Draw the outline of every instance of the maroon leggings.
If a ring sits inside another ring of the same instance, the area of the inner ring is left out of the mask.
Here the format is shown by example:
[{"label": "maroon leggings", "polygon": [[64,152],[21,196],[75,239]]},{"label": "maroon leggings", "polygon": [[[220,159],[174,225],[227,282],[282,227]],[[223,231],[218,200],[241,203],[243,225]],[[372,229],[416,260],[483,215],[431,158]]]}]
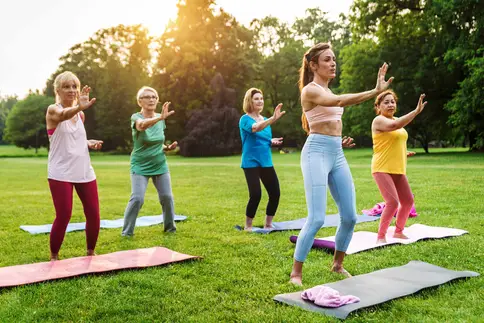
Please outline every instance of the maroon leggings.
[{"label": "maroon leggings", "polygon": [[403,232],[405,225],[414,202],[414,198],[407,179],[406,175],[402,174],[394,174],[375,172],[373,175],[381,194],[384,199],[386,204],[380,219],[380,224],[378,232],[378,239],[383,239],[392,220],[393,216],[397,213],[396,218],[396,226],[395,233],[399,234]]},{"label": "maroon leggings", "polygon": [[100,226],[100,217],[97,184],[96,180],[86,183],[76,183],[66,182],[49,179],[49,186],[51,191],[52,197],[56,212],[56,217],[53,224],[50,235],[50,247],[51,253],[56,254],[58,253],[63,242],[66,230],[72,214],[73,192],[74,186],[83,206],[84,212],[86,219],[86,237],[88,250],[94,250],[97,242]]}]

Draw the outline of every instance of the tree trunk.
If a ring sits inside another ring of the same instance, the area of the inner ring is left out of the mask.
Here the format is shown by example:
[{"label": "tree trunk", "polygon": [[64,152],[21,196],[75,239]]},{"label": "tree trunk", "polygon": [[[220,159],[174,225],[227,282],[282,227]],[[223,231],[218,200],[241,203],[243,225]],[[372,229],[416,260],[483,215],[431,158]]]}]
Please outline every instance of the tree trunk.
[{"label": "tree trunk", "polygon": [[476,132],[474,131],[472,131],[468,133],[469,143],[469,150],[471,151],[475,149],[474,146],[476,142]]}]

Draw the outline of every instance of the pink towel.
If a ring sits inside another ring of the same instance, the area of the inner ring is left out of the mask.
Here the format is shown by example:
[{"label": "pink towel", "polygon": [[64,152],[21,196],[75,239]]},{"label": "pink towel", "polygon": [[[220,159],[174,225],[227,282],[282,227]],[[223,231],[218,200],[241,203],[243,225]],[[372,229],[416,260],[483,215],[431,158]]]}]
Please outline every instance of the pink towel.
[{"label": "pink towel", "polygon": [[348,304],[359,302],[361,300],[357,297],[352,295],[340,295],[338,291],[334,290],[335,289],[322,285],[320,285],[303,291],[301,295],[302,299],[311,301],[316,305],[324,307],[329,307],[334,308],[342,306]]},{"label": "pink towel", "polygon": [[[385,207],[385,202],[379,202],[381,203],[377,203],[372,209],[364,210],[362,210],[362,213],[366,215],[373,216],[378,216],[382,214]],[[414,203],[410,211],[409,217],[415,217],[418,215],[416,211],[415,205]],[[396,216],[396,215],[397,214],[393,215]]]}]

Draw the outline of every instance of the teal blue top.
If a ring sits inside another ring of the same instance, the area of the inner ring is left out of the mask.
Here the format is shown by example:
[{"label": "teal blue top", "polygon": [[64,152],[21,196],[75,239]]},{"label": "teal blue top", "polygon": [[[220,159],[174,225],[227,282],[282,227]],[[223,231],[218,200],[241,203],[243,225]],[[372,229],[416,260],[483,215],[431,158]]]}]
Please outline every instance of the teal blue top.
[{"label": "teal blue top", "polygon": [[[168,172],[168,167],[163,147],[165,139],[164,130],[166,127],[164,120],[159,121],[144,131],[138,131],[135,124],[138,119],[144,119],[143,115],[139,112],[131,115],[131,123],[133,142],[133,149],[130,160],[131,168],[131,172],[136,174],[148,176],[156,175],[160,175]],[[158,117],[161,114],[154,114]]]},{"label": "teal blue top", "polygon": [[[242,142],[242,155],[241,168],[269,167],[273,166],[271,149],[272,131],[270,125],[258,132],[252,132],[252,125],[256,123],[256,120],[246,114],[241,117],[239,122],[240,134]],[[263,120],[268,120],[265,116]]]}]

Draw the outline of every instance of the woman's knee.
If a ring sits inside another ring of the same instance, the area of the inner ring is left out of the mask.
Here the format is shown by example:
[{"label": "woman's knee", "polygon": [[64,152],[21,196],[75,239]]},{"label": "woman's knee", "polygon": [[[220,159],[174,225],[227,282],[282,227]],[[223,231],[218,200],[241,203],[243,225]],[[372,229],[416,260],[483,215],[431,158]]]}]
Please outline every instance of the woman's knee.
[{"label": "woman's knee", "polygon": [[386,209],[395,210],[395,212],[398,208],[400,201],[396,198],[385,199],[385,207]]},{"label": "woman's knee", "polygon": [[411,208],[414,204],[414,199],[413,195],[410,196],[406,198],[400,200],[400,205],[401,203],[402,207]]},{"label": "woman's knee", "polygon": [[174,198],[172,194],[162,194],[164,195],[159,195],[159,198],[160,202],[165,203],[171,202],[175,199]]},{"label": "woman's knee", "polygon": [[346,225],[344,226],[349,226],[354,227],[357,221],[357,217],[355,213],[353,211],[352,213],[345,216],[342,215],[341,218],[341,224]]},{"label": "woman's knee", "polygon": [[251,191],[250,193],[249,191],[249,196],[250,200],[255,202],[260,201],[262,196],[261,191]]},{"label": "woman's knee", "polygon": [[131,197],[129,202],[134,205],[141,206],[144,204],[144,197],[140,195],[136,194],[133,194]]},{"label": "woman's knee", "polygon": [[280,191],[273,191],[275,192],[271,192],[267,195],[269,195],[269,199],[275,201],[279,201],[280,197]]},{"label": "woman's knee", "polygon": [[312,218],[312,220],[307,220],[309,225],[311,229],[315,229],[318,230],[324,225],[325,221],[324,217],[318,217],[316,218]]}]

